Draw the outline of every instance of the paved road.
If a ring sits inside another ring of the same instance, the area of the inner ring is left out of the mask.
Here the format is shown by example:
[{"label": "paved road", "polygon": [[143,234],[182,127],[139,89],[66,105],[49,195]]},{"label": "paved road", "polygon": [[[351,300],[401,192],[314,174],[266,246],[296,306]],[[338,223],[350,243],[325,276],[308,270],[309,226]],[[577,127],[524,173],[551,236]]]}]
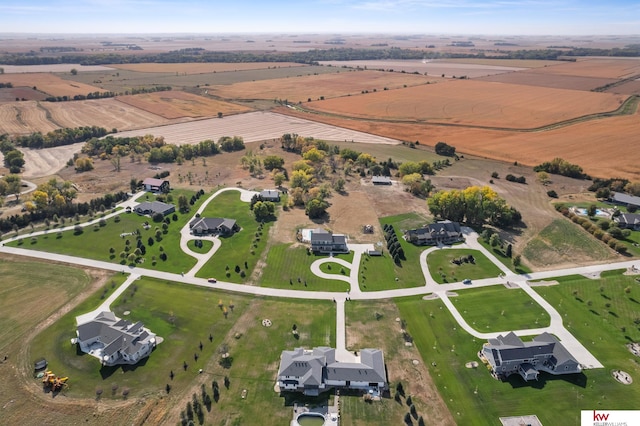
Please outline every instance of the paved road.
[{"label": "paved road", "polygon": [[[358,275],[361,256],[366,250],[371,249],[370,245],[349,245],[354,252],[354,258],[352,263],[336,258],[322,259],[312,263],[311,271],[322,278],[341,279],[350,284],[350,292],[324,292],[270,288],[225,282],[210,283],[204,278],[196,278],[195,274],[213,254],[214,250],[205,255],[195,253],[186,248],[185,252],[198,259],[197,265],[184,275],[148,269],[136,266],[129,266],[65,255],[4,246],[6,242],[59,231],[53,231],[40,231],[16,237],[0,242],[0,252],[55,261],[131,274],[129,278],[118,290],[118,294],[124,291],[134,277],[142,276],[247,294],[298,299],[333,300],[337,304],[336,343],[338,351],[345,360],[354,356],[346,350],[346,341],[344,303],[347,297],[352,301],[386,299],[416,295],[434,294],[441,298],[460,326],[472,335],[481,338],[493,337],[498,334],[504,334],[511,330],[492,333],[481,333],[470,326],[463,318],[449,299],[446,293],[471,287],[460,282],[445,284],[437,284],[431,277],[426,260],[428,253],[449,247],[436,247],[425,250],[419,258],[425,280],[425,286],[409,288],[370,292],[362,292],[359,286]],[[629,261],[570,268],[519,275],[515,274],[507,268],[491,253],[478,243],[478,235],[468,228],[464,228],[466,242],[453,248],[472,248],[480,251],[503,271],[503,277],[475,280],[471,286],[478,287],[504,284],[509,281],[520,287],[547,311],[551,318],[551,326],[539,329],[517,330],[516,335],[531,335],[546,331],[555,334],[580,363],[589,368],[599,368],[603,366],[563,325],[561,316],[550,304],[529,286],[528,281],[532,281],[571,275],[597,276],[600,272],[619,269],[628,269],[634,266],[635,261]],[[318,267],[328,260],[350,268],[350,277],[334,274],[323,274]],[[235,190],[240,192],[242,201],[249,201],[255,192],[237,188],[224,188],[212,195],[200,208],[197,213],[201,213],[209,202],[222,192]],[[119,205],[120,208],[137,205],[137,199],[145,192],[141,192]],[[186,247],[186,240],[194,238],[188,232],[188,225],[181,230],[181,247]],[[100,217],[81,225],[85,227],[98,223]],[[108,218],[122,213],[126,210],[122,209],[104,216]],[[116,297],[115,292],[108,300],[107,308]],[[74,224],[61,229],[66,230],[74,229]]]}]

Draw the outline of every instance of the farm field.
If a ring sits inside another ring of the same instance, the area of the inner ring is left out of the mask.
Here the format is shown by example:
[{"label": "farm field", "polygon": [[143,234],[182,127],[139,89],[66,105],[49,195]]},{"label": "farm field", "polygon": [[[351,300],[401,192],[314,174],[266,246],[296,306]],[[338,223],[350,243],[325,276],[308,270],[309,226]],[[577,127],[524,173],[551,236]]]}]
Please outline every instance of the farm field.
[{"label": "farm field", "polygon": [[547,73],[538,73],[533,70],[528,70],[511,73],[507,73],[482,77],[476,80],[481,81],[503,83],[526,86],[542,87],[558,89],[563,89],[584,91],[588,91],[619,81],[614,78],[610,78],[587,76],[582,76]]},{"label": "farm field", "polygon": [[0,83],[11,83],[15,87],[22,86],[31,87],[35,87],[40,91],[52,96],[68,96],[72,97],[76,95],[85,95],[99,90],[99,88],[88,83],[84,83],[66,80],[56,74],[39,72],[41,73],[0,74]]},{"label": "farm field", "polygon": [[41,101],[45,99],[46,95],[40,91],[34,90],[32,87],[20,86],[19,87],[7,88],[0,88],[0,103],[9,102],[14,102],[28,100],[34,100]]},{"label": "farm field", "polygon": [[616,58],[607,58],[599,57],[589,58],[586,57],[582,58],[578,58],[576,62],[560,62],[553,66],[535,69],[530,72],[534,73],[560,75],[618,79],[622,79],[640,75],[640,59],[620,57]]},{"label": "farm field", "polygon": [[[638,115],[637,111],[630,115],[611,117],[576,123],[571,125],[538,132],[521,132],[490,130],[465,127],[432,125],[419,123],[401,123],[379,122],[371,120],[356,120],[333,116],[304,113],[285,108],[277,108],[277,112],[372,134],[410,141],[418,140],[425,145],[434,145],[438,141],[445,141],[457,148],[457,152],[511,163],[515,161],[522,165],[533,166],[556,157],[560,157],[583,168],[585,172],[593,176],[614,176],[627,178],[635,181],[640,180],[640,173],[635,156],[628,154],[628,142],[636,136]],[[607,146],[607,156],[602,156],[602,146]]]},{"label": "farm field", "polygon": [[241,113],[249,111],[249,108],[242,106],[218,100],[181,91],[169,91],[132,95],[120,96],[116,99],[123,103],[139,109],[162,117],[166,119],[175,119],[187,117],[192,118],[199,118],[216,116],[219,112],[225,115]]},{"label": "farm field", "polygon": [[122,69],[123,70],[100,71],[80,73],[74,76],[70,74],[61,74],[60,77],[73,82],[89,84],[99,87],[100,89],[122,93],[135,88],[152,88],[158,86],[170,86],[174,89],[212,86],[217,85],[228,85],[240,82],[283,79],[339,72],[336,68],[317,66],[288,66],[277,68],[277,67],[258,69],[247,69],[230,72],[215,72],[192,74],[176,72],[141,72]]},{"label": "farm field", "polygon": [[360,68],[374,70],[379,70],[409,73],[418,73],[422,75],[446,77],[459,76],[465,76],[468,78],[476,78],[490,75],[506,73],[522,70],[529,67],[524,63],[520,64],[512,60],[508,65],[497,60],[474,63],[472,62],[456,62],[445,60],[427,60],[423,61],[417,60],[352,60],[350,61],[322,61],[321,64],[337,67],[341,67]]},{"label": "farm field", "polygon": [[620,93],[628,95],[640,95],[640,76],[638,79],[620,84],[605,90],[605,92],[610,93]]},{"label": "farm field", "polygon": [[[231,72],[243,70],[249,70],[279,68],[302,67],[304,64],[289,62],[250,62],[248,63],[144,63],[122,64],[116,64],[110,65],[110,68],[121,70],[149,73],[165,73],[194,74],[205,74],[217,72]],[[79,70],[84,72],[84,69]]]},{"label": "farm field", "polygon": [[221,118],[215,118],[190,122],[151,127],[131,131],[119,132],[120,137],[142,136],[149,134],[156,136],[163,136],[167,143],[182,144],[195,144],[207,139],[218,140],[221,136],[241,135],[246,143],[280,138],[284,133],[294,133],[328,141],[353,140],[358,142],[367,143],[397,144],[398,140],[376,136],[329,125],[325,125],[312,121],[269,112],[252,112]]},{"label": "farm field", "polygon": [[384,91],[385,87],[391,90],[408,86],[412,87],[440,80],[431,76],[427,77],[420,75],[362,70],[358,71],[329,67],[323,67],[329,70],[334,70],[332,74],[309,75],[300,76],[295,78],[284,78],[272,80],[252,81],[241,82],[226,86],[214,86],[209,89],[210,93],[228,100],[249,99],[264,99],[269,100],[278,99],[287,100],[291,103],[305,102],[309,99],[316,101],[322,98],[327,99],[359,94],[363,91]]},{"label": "farm field", "polygon": [[55,129],[65,127],[99,126],[110,129],[126,130],[164,124],[169,121],[160,116],[144,111],[121,102],[113,98],[106,99],[74,101],[68,102],[44,102],[30,101],[6,103],[0,104],[0,133],[21,134],[29,134],[35,132],[46,133]]},{"label": "farm field", "polygon": [[[626,98],[621,95],[593,93],[546,88],[546,89],[507,84],[482,82],[471,80],[455,80],[397,90],[354,96],[348,99],[332,99],[305,105],[307,109],[319,112],[373,120],[380,119],[387,121],[413,121],[421,123],[435,122],[439,123],[512,129],[521,129],[534,128],[585,115],[616,110]],[[555,99],[552,104],[548,99]]]}]

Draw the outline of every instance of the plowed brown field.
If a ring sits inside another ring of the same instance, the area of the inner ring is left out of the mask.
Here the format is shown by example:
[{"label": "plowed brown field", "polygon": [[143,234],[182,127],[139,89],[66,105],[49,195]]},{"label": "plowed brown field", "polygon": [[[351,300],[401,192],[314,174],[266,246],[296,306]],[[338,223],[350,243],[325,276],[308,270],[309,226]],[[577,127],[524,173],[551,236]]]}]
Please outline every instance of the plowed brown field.
[{"label": "plowed brown field", "polygon": [[640,58],[581,58],[574,62],[559,62],[555,65],[531,70],[532,73],[589,77],[621,79],[640,74]]},{"label": "plowed brown field", "polygon": [[173,119],[187,117],[195,118],[216,116],[219,111],[226,115],[250,111],[249,108],[226,102],[200,96],[180,91],[171,91],[169,92],[159,92],[137,95],[121,96],[117,98],[119,101],[148,112],[159,115],[168,119]]},{"label": "plowed brown field", "polygon": [[526,86],[536,86],[561,89],[567,89],[589,91],[618,81],[617,79],[611,78],[566,75],[546,73],[536,73],[529,71],[518,71],[520,72],[498,74],[480,78],[482,81],[514,84]]},{"label": "plowed brown field", "polygon": [[287,62],[279,63],[251,62],[253,63],[150,63],[128,64],[120,64],[110,65],[110,67],[120,69],[141,72],[148,72],[190,74],[200,74],[216,72],[225,72],[243,70],[263,69],[285,67],[293,67],[304,66],[304,64]]},{"label": "plowed brown field", "polygon": [[39,90],[53,96],[68,96],[72,97],[76,95],[85,95],[97,91],[101,91],[101,89],[87,84],[65,80],[56,75],[49,73],[26,73],[24,74],[0,74],[0,82],[6,83],[10,82],[14,87],[21,86],[35,87]]},{"label": "plowed brown field", "polygon": [[526,86],[468,80],[451,80],[435,84],[329,100],[307,104],[306,108],[317,111],[367,119],[405,120],[504,128],[522,129],[533,128],[585,115],[617,109],[626,97],[621,95],[548,88],[534,88]]},{"label": "plowed brown field", "polygon": [[408,74],[374,71],[360,71],[346,70],[336,74],[325,74],[259,81],[238,83],[226,86],[212,86],[208,92],[226,99],[286,99],[290,102],[305,102],[309,99],[316,100],[323,96],[325,99],[357,94],[365,90],[371,92],[375,89],[379,92],[383,91],[385,87],[392,89],[401,88],[405,85],[410,86],[415,86],[441,80],[439,78]]},{"label": "plowed brown field", "polygon": [[288,108],[279,108],[278,112],[373,134],[410,141],[420,140],[421,144],[434,146],[437,141],[445,141],[457,148],[457,152],[509,162],[533,166],[558,156],[579,165],[589,174],[600,177],[623,177],[640,182],[640,155],[632,147],[632,143],[637,137],[640,113],[584,122],[548,131],[527,133],[459,127],[430,125],[423,124],[387,123],[348,119],[314,114],[307,114],[296,112]]},{"label": "plowed brown field", "polygon": [[26,134],[38,131],[45,133],[55,129],[58,127],[47,118],[45,110],[38,107],[38,102],[34,101],[22,101],[3,104],[0,105],[0,134],[4,133],[13,134]]}]

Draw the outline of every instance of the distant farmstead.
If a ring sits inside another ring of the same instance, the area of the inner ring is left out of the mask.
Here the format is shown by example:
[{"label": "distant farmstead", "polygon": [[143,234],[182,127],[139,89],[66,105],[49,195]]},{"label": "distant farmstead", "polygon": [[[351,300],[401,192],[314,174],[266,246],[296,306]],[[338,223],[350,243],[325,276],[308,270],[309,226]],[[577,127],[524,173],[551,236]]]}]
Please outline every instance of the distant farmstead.
[{"label": "distant farmstead", "polygon": [[420,228],[406,231],[404,235],[405,240],[416,245],[433,245],[444,244],[446,245],[464,241],[464,237],[459,222],[442,221]]},{"label": "distant farmstead", "polygon": [[113,312],[106,311],[100,313],[93,319],[78,325],[76,330],[77,342],[81,351],[99,359],[103,365],[110,366],[122,364],[135,364],[150,354],[157,344],[157,338],[155,334],[143,326],[143,323],[139,321],[135,323],[117,318]]},{"label": "distant farmstead", "polygon": [[168,180],[159,179],[155,178],[146,178],[143,182],[143,184],[145,191],[157,193],[158,192],[169,192],[170,188],[170,184]]}]

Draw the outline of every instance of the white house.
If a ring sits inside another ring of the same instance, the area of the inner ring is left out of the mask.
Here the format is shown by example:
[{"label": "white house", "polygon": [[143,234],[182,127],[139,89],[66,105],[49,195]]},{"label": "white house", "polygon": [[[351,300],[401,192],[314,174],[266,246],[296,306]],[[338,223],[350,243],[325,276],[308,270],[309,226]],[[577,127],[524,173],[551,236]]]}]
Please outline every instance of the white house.
[{"label": "white house", "polygon": [[116,317],[113,312],[106,311],[100,313],[93,319],[78,325],[76,332],[77,336],[77,343],[82,351],[99,359],[103,365],[110,366],[122,364],[135,364],[150,354],[157,343],[156,334],[144,327],[142,322],[133,323]]}]

